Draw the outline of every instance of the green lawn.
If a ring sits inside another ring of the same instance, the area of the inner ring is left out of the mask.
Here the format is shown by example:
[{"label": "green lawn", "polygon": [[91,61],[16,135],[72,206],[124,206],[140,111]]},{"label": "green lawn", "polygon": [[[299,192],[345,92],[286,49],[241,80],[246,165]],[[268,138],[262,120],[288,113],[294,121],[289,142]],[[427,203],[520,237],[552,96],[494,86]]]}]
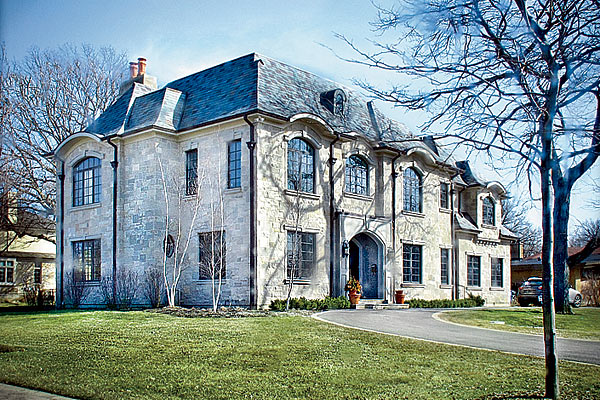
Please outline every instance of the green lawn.
[{"label": "green lawn", "polygon": [[[489,309],[452,311],[440,314],[441,318],[448,321],[462,324],[523,333],[543,334],[543,317],[541,307],[533,308]],[[600,308],[580,308],[573,310],[575,314],[571,315],[556,314],[556,322],[558,337],[600,340]],[[504,324],[497,323],[504,322]]]},{"label": "green lawn", "polygon": [[[83,398],[128,399],[203,399],[464,399],[539,398],[544,388],[544,363],[542,359],[430,343],[341,328],[301,316],[287,316],[233,319],[192,319],[152,313],[95,311],[91,312],[56,312],[21,314],[0,314],[0,381]],[[567,362],[560,362],[562,399],[600,399],[600,367]]]}]

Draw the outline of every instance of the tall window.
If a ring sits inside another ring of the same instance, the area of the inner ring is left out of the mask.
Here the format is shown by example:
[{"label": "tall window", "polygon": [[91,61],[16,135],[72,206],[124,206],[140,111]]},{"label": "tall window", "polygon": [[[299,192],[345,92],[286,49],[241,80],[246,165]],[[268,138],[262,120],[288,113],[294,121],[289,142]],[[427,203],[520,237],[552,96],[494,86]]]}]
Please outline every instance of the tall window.
[{"label": "tall window", "polygon": [[34,271],[34,284],[41,284],[42,282],[42,267],[40,266],[35,266]]},{"label": "tall window", "polygon": [[489,225],[495,225],[495,205],[493,201],[490,197],[486,197],[483,201],[483,223]]},{"label": "tall window", "polygon": [[14,261],[10,260],[0,260],[0,283],[14,283]]},{"label": "tall window", "polygon": [[481,286],[481,268],[480,270],[481,262],[481,256],[473,256],[469,255],[467,265],[467,286],[472,286],[477,287]]},{"label": "tall window", "polygon": [[101,243],[100,239],[93,239],[73,242],[74,277],[76,281],[100,281],[101,277]]},{"label": "tall window", "polygon": [[198,152],[197,148],[192,150],[186,151],[186,195],[193,195],[197,194],[198,184]]},{"label": "tall window", "polygon": [[296,190],[300,191],[314,193],[314,150],[304,139],[296,138],[289,141],[288,146],[288,163],[287,167],[288,177],[288,189],[296,191]]},{"label": "tall window", "polygon": [[100,202],[101,192],[101,160],[95,157],[89,157],[76,164],[73,170],[73,206],[78,206]]},{"label": "tall window", "polygon": [[441,249],[441,284],[449,284],[449,249]]},{"label": "tall window", "polygon": [[236,140],[228,143],[228,188],[237,188],[241,187],[241,140]]},{"label": "tall window", "polygon": [[503,259],[499,258],[491,258],[491,287],[503,287]]},{"label": "tall window", "polygon": [[199,233],[199,279],[206,280],[219,279],[217,278],[225,279],[226,275],[226,237],[224,231],[214,231],[210,232]]},{"label": "tall window", "polygon": [[346,191],[352,193],[364,195],[368,195],[368,167],[366,162],[361,158],[357,156],[350,156],[346,162],[345,179]]},{"label": "tall window", "polygon": [[404,210],[408,211],[417,212],[422,212],[422,195],[421,178],[417,172],[413,168],[409,168],[404,171],[403,179],[404,177]]},{"label": "tall window", "polygon": [[287,231],[287,279],[301,279],[306,279],[310,278],[314,270],[315,258],[314,254],[315,246],[315,235],[311,233],[304,233],[292,231]]},{"label": "tall window", "polygon": [[444,209],[448,209],[449,207],[449,184],[447,183],[441,183],[440,186],[440,207]]},{"label": "tall window", "polygon": [[421,273],[422,257],[422,246],[416,245],[404,244],[403,249],[403,281],[406,283],[422,283]]}]

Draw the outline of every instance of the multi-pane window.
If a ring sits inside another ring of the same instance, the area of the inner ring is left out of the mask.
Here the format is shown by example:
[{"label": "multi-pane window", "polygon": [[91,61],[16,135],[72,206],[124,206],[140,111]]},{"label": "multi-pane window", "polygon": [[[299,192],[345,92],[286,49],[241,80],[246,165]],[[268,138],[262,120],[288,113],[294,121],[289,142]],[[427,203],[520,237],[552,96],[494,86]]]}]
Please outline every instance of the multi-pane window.
[{"label": "multi-pane window", "polygon": [[489,225],[495,225],[495,206],[493,201],[490,197],[486,197],[483,201],[483,223]]},{"label": "multi-pane window", "polygon": [[472,286],[477,287],[481,286],[481,256],[475,256],[469,255],[467,265],[467,286]]},{"label": "multi-pane window", "polygon": [[351,156],[346,160],[345,181],[345,188],[346,192],[364,195],[368,195],[368,167],[366,162],[361,158],[357,156]]},{"label": "multi-pane window", "polygon": [[94,239],[73,242],[73,244],[74,277],[76,281],[100,281],[101,277],[101,243],[100,239]]},{"label": "multi-pane window", "polygon": [[0,260],[0,283],[14,283],[14,261],[10,260]]},{"label": "multi-pane window", "polygon": [[228,188],[237,188],[241,187],[241,140],[236,140],[228,143]]},{"label": "multi-pane window", "polygon": [[220,279],[225,279],[226,275],[226,236],[224,231],[213,231],[207,232],[199,233],[199,279],[204,280]]},{"label": "multi-pane window", "polygon": [[100,202],[101,192],[101,160],[95,157],[89,157],[77,163],[73,169],[73,206],[80,206]]},{"label": "multi-pane window", "polygon": [[441,284],[449,284],[449,249],[442,248],[440,256],[441,256]]},{"label": "multi-pane window", "polygon": [[422,212],[422,191],[421,178],[417,172],[413,168],[409,168],[404,171],[403,177],[404,179],[403,191],[404,189],[404,210],[408,211],[417,212]]},{"label": "multi-pane window", "polygon": [[450,208],[449,207],[449,184],[447,183],[441,183],[440,186],[440,207],[446,209]]},{"label": "multi-pane window", "polygon": [[287,231],[287,279],[309,279],[313,273],[315,261],[314,250],[315,252],[315,235],[312,233],[304,233],[292,231]]},{"label": "multi-pane window", "polygon": [[42,267],[40,266],[36,266],[34,269],[34,284],[41,284],[42,282]]},{"label": "multi-pane window", "polygon": [[198,152],[197,148],[192,150],[186,151],[186,195],[193,195],[197,194],[198,186]]},{"label": "multi-pane window", "polygon": [[421,271],[422,261],[422,246],[418,245],[404,244],[403,249],[403,281],[406,283],[422,283],[422,275]]},{"label": "multi-pane window", "polygon": [[314,150],[305,140],[298,138],[288,141],[288,158],[287,162],[288,182],[287,188],[291,190],[314,193]]},{"label": "multi-pane window", "polygon": [[491,258],[491,287],[503,287],[503,259],[499,258]]}]

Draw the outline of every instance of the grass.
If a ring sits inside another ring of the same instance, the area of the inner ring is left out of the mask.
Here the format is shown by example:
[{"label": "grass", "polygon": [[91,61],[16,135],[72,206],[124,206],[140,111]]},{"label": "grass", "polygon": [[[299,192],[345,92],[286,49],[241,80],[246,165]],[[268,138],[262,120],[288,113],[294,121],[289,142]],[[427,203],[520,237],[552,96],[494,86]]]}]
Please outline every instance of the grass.
[{"label": "grass", "polygon": [[[516,332],[535,334],[543,334],[543,315],[540,307],[532,308],[492,309],[468,310],[454,311],[440,314],[442,319],[455,323]],[[556,314],[556,321],[557,333],[559,337],[568,338],[600,340],[600,308],[580,308],[575,310],[573,315]],[[494,322],[504,322],[504,324],[492,323]]]},{"label": "grass", "polygon": [[[183,398],[242,399],[467,399],[542,398],[544,383],[544,363],[542,359],[437,344],[341,328],[305,317],[289,316],[231,319],[192,319],[152,313],[92,311],[88,312],[54,312],[3,314],[0,319],[0,381],[40,389],[72,397],[102,399],[179,399]],[[562,399],[600,399],[600,367],[560,361]]]}]

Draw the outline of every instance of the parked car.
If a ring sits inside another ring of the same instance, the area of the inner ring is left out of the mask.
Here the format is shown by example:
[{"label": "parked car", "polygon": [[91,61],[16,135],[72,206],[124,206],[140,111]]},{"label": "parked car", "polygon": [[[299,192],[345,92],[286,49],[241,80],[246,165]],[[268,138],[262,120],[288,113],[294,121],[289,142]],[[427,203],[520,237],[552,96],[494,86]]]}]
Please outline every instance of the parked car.
[{"label": "parked car", "polygon": [[[531,277],[518,288],[517,301],[520,306],[528,306],[529,304],[542,305],[542,278],[536,277]],[[569,303],[574,307],[580,307],[582,302],[582,297],[581,293],[569,286]]]}]

